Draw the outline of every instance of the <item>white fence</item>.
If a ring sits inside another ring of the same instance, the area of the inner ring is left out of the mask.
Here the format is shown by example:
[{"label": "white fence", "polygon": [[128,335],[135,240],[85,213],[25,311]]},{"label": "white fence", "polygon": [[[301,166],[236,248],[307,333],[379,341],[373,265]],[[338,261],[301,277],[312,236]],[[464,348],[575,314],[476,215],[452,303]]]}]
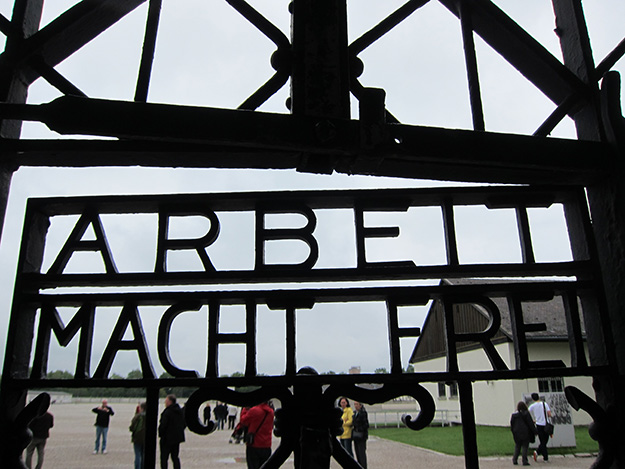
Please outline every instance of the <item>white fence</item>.
[{"label": "white fence", "polygon": [[[416,418],[418,411],[412,410],[376,410],[374,411],[369,411],[368,415],[370,427],[376,428],[381,427],[395,426],[399,428],[403,425],[401,421],[402,415],[408,414]],[[441,424],[441,426],[451,426],[453,422],[450,419],[449,410],[436,410],[433,422]]]}]

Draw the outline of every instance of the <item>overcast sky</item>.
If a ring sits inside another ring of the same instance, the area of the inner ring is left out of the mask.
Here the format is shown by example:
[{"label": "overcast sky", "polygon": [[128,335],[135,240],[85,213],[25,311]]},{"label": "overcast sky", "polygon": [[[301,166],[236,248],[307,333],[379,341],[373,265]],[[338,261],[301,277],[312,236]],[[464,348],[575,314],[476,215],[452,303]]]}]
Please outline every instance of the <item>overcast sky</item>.
[{"label": "overcast sky", "polygon": [[[149,98],[151,102],[235,108],[272,75],[269,59],[275,46],[223,1],[164,0]],[[283,171],[124,169],[62,169],[20,168],[14,175],[0,251],[0,330],[7,329],[17,255],[26,198],[65,195],[141,194],[340,188],[419,187],[441,183],[338,175],[322,176]],[[387,107],[402,123],[470,129],[471,121],[459,21],[435,0],[431,1],[397,28],[361,54],[366,69],[360,79],[364,86],[381,87],[387,91]],[[329,305],[298,313],[298,366],[311,365],[322,371],[346,372],[350,366],[361,366],[363,373],[389,366],[385,309],[379,304]],[[147,8],[143,5],[57,67],[58,71],[90,97],[126,100],[133,98]],[[477,50],[486,126],[489,131],[531,134],[553,110],[553,104],[478,38]],[[504,240],[517,238],[512,212],[470,208],[456,213],[462,262],[513,262],[521,259],[517,244]],[[371,255],[385,261],[393,254],[422,264],[445,262],[439,212],[412,210],[398,218],[375,218],[372,223],[400,224],[403,233],[397,240],[372,242]],[[104,221],[119,269],[150,269],[154,266],[155,217],[115,217]],[[592,0],[584,4],[597,64],[625,37],[625,3],[620,0]],[[206,308],[195,314],[184,314],[176,320],[172,334],[172,356],[177,366],[204,371],[206,356]],[[225,268],[246,268],[253,257],[253,241],[249,213],[222,218],[222,235],[208,253]],[[324,212],[319,216],[320,266],[354,263],[353,222],[348,212]],[[561,58],[550,1],[538,0],[508,0],[495,2],[557,57]],[[557,206],[551,210],[535,210],[531,215],[538,259],[567,261],[570,257],[561,210]],[[260,373],[281,374],[284,366],[284,314],[260,308],[259,317],[258,359]],[[405,2],[401,1],[353,0],[348,1],[350,41],[355,39]],[[288,1],[254,0],[250,2],[289,37]],[[115,315],[97,315],[92,370],[94,371],[114,323]],[[52,227],[44,268],[50,265],[76,219],[55,222]],[[162,371],[157,359],[155,341],[159,310],[141,312],[152,359],[158,374]],[[75,344],[62,351],[53,338],[49,369],[74,369]],[[40,79],[30,88],[29,103],[45,103],[59,96],[58,91]],[[224,374],[243,370],[241,347],[232,346],[219,365]],[[73,0],[46,1],[43,26],[74,4]],[[25,123],[22,138],[62,138],[38,123]],[[119,354],[112,370],[122,375],[139,366],[134,354],[124,352]],[[287,85],[259,110],[286,114]],[[233,307],[222,319],[223,331],[241,329],[242,313]],[[302,255],[297,246],[284,246],[272,253],[285,262]],[[187,235],[207,229],[201,220],[189,220],[178,228]],[[574,138],[575,132],[569,118],[556,128],[552,136]],[[421,325],[425,309],[408,311],[402,325]],[[73,260],[72,270],[90,270],[93,260]],[[405,367],[415,340],[404,341],[402,353]],[[10,18],[12,0],[0,1],[0,13]],[[186,265],[195,259],[181,257],[171,265]],[[4,333],[0,337],[0,354],[4,355]],[[614,68],[625,73],[624,59]],[[353,117],[357,118],[357,103],[352,99]]]}]

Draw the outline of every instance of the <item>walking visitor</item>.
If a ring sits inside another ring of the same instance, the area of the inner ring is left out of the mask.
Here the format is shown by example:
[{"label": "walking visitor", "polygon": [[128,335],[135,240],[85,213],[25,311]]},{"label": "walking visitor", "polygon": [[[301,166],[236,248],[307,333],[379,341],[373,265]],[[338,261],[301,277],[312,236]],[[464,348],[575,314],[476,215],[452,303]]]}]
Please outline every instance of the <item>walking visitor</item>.
[{"label": "walking visitor", "polygon": [[37,452],[37,462],[36,469],[41,469],[44,461],[45,447],[47,440],[49,437],[49,430],[54,426],[54,420],[53,415],[49,412],[46,413],[32,420],[28,427],[32,430],[33,437],[26,449],[26,459],[25,464],[28,469],[32,469],[32,464],[33,454],[36,449]]},{"label": "walking visitor", "polygon": [[518,465],[518,458],[521,452],[522,464],[526,466],[530,465],[528,459],[528,452],[529,444],[535,442],[535,438],[537,431],[527,406],[522,400],[517,405],[517,411],[511,415],[510,425],[515,445],[512,461],[514,465]]},{"label": "walking visitor", "polygon": [[548,461],[548,453],[547,444],[550,436],[546,429],[548,420],[551,416],[551,411],[548,405],[544,401],[540,401],[538,393],[532,393],[531,397],[534,402],[530,405],[529,410],[535,423],[539,440],[539,445],[533,455],[535,462],[538,455],[542,455],[544,461]]}]

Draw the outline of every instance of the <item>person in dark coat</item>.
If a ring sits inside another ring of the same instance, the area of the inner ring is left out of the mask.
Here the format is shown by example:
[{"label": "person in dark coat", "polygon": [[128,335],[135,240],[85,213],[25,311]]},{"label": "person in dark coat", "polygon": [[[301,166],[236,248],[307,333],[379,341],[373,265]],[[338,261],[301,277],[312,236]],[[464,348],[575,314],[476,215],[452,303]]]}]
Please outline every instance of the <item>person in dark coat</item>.
[{"label": "person in dark coat", "polygon": [[365,469],[367,469],[366,446],[366,442],[368,438],[368,430],[369,426],[368,417],[365,407],[359,402],[354,401],[354,409],[353,422],[352,439],[354,446],[354,451],[357,461]]},{"label": "person in dark coat", "polygon": [[517,406],[517,411],[511,415],[510,425],[515,445],[512,461],[514,465],[518,464],[519,452],[522,456],[522,462],[524,466],[529,466],[528,453],[529,444],[535,441],[537,430],[525,402],[520,401]]},{"label": "person in dark coat", "polygon": [[176,403],[176,396],[170,393],[165,400],[165,408],[161,414],[158,430],[158,434],[160,438],[161,469],[167,469],[169,456],[171,456],[174,469],[180,469],[179,448],[181,443],[185,441],[185,436],[184,431],[186,426],[183,409]]},{"label": "person in dark coat", "polygon": [[97,454],[100,447],[100,439],[102,443],[101,446],[102,454],[107,454],[107,435],[110,421],[110,417],[114,415],[113,409],[108,404],[106,399],[103,399],[101,406],[92,409],[92,412],[97,414],[95,423],[96,431],[96,436],[93,454]]},{"label": "person in dark coat", "polygon": [[203,410],[203,417],[204,425],[208,425],[209,421],[210,423],[211,411],[211,407],[209,403],[207,403]]},{"label": "person in dark coat", "polygon": [[54,423],[53,415],[49,412],[46,413],[32,420],[29,426],[33,434],[33,438],[26,449],[26,468],[31,469],[32,465],[32,460],[35,449],[37,450],[37,462],[36,469],[41,469],[43,463],[46,443],[49,436],[49,430],[53,427]]},{"label": "person in dark coat", "polygon": [[133,418],[129,427],[129,431],[131,432],[131,438],[135,455],[135,469],[143,469],[144,466],[143,461],[144,457],[145,435],[146,402],[145,402],[138,405],[138,410]]},{"label": "person in dark coat", "polygon": [[228,413],[228,409],[226,405],[222,402],[218,402],[215,407],[213,411],[216,421],[216,426],[218,430],[223,430],[225,426],[225,422],[227,418]]}]

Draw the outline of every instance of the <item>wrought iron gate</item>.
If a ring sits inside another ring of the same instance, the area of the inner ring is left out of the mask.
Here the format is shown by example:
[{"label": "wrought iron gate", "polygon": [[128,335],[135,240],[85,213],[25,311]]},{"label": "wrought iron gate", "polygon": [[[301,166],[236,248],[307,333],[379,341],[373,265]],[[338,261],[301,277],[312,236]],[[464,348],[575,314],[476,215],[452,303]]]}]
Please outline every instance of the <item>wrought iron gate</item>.
[{"label": "wrought iron gate", "polygon": [[[516,186],[442,189],[262,193],[190,196],[105,197],[31,200],[27,209],[2,381],[0,433],[3,455],[17,468],[28,421],[47,407],[45,396],[24,407],[26,389],[59,386],[146,387],[148,404],[146,462],[150,468],[155,462],[158,390],[174,385],[199,387],[187,403],[189,429],[204,435],[212,430],[191,416],[209,398],[245,406],[275,397],[283,405],[275,424],[282,442],[265,467],[279,467],[293,451],[297,467],[328,467],[331,454],[344,467],[359,467],[336,443],[337,416],[332,403],[341,394],[372,404],[403,395],[414,396],[422,409],[416,419],[406,418],[406,424],[417,431],[432,421],[435,405],[421,383],[447,381],[458,382],[467,467],[478,467],[472,382],[557,376],[593,376],[598,404],[574,389],[567,390],[570,403],[591,413],[601,436],[599,464],[623,466],[622,424],[625,406],[619,397],[624,388],[623,261],[625,224],[620,158],[625,140],[625,123],[619,107],[620,79],[608,70],[625,54],[624,42],[595,67],[579,0],[552,0],[565,61],[559,62],[489,0],[437,0],[461,21],[474,130],[468,131],[401,125],[385,107],[385,91],[364,87],[358,80],[363,66],[359,53],[429,2],[410,0],[350,45],[346,33],[346,0],[296,0],[291,3],[292,35],[290,39],[244,0],[225,0],[277,46],[271,60],[276,73],[236,110],[155,104],[146,102],[162,1],[150,0],[142,58],[133,103],[89,98],[55,70],[56,65],[145,1],[117,0],[83,1],[39,31],[43,0],[15,0],[12,19],[0,16],[0,30],[7,36],[5,52],[0,56],[0,127],[4,202],[12,173],[18,166],[142,166],[289,169],[310,172],[520,184]],[[386,306],[391,369],[388,375],[321,376],[296,360],[295,312],[323,302],[357,301],[379,301]],[[473,34],[479,35],[555,103],[556,109],[531,136],[485,133]],[[374,263],[366,259],[365,239],[397,236],[393,228],[364,226],[366,211],[401,211],[414,206],[439,208],[444,225],[446,263],[439,266],[420,266],[410,261]],[[464,204],[514,209],[523,261],[509,264],[462,264],[459,259],[453,209]],[[399,355],[399,339],[419,336],[419,329],[399,327],[396,308],[439,300],[445,307],[447,373],[404,373]],[[150,212],[159,216],[157,264],[150,274],[117,272],[99,215]],[[497,281],[457,285],[179,293],[126,293],[127,286],[239,283],[439,279],[488,277]],[[542,326],[523,322],[523,303],[554,298],[562,298],[570,342],[571,364],[529,361],[524,335]],[[253,211],[256,221],[254,270],[220,272],[203,250],[218,237],[219,212]],[[332,269],[316,268],[315,211],[326,207],[354,210],[357,267]],[[176,316],[204,305],[209,307],[208,361],[205,370],[180,370],[169,356],[169,327]],[[574,261],[546,263],[535,260],[527,208],[561,204],[565,212]],[[256,375],[255,323],[259,304],[285,312],[286,364],[283,376]],[[53,332],[61,346],[80,334],[74,381],[46,380],[47,354]],[[158,360],[174,379],[156,380],[144,340],[139,310],[144,304],[167,307],[159,322]],[[96,371],[89,370],[93,319],[101,305],[119,307],[117,325]],[[40,270],[50,218],[69,213],[79,218],[55,262],[45,273]],[[201,238],[180,244],[168,238],[168,217],[196,213],[210,220],[211,229]],[[515,365],[509,368],[491,344],[502,317],[494,299],[507,300],[515,333]],[[265,242],[274,239],[296,239],[306,244],[310,254],[301,264],[269,264],[264,257]],[[59,133],[116,137],[105,141],[29,141],[18,138],[23,120],[40,121]],[[246,376],[239,378],[218,377],[218,345],[228,343],[245,344]],[[453,305],[479,304],[488,312],[489,326],[481,332],[459,332],[454,326]],[[121,350],[137,351],[144,379],[112,383],[108,376],[114,356]],[[481,371],[461,371],[456,350],[461,342],[479,342],[493,369]],[[247,330],[239,335],[219,332],[220,305],[244,304]],[[203,266],[203,272],[168,272],[166,261],[168,250],[195,249]],[[67,261],[79,250],[100,254],[105,273],[65,274]],[[28,87],[38,78],[46,79],[64,95],[53,102],[37,106],[25,104]],[[254,110],[291,80],[290,115],[269,114]],[[270,213],[297,213],[307,221],[303,228],[267,230],[264,219]],[[546,137],[567,114],[576,121],[578,141]],[[112,293],[50,294],[49,288],[88,286],[120,288]],[[361,102],[359,120],[350,120],[350,92]],[[77,311],[68,325],[61,320],[56,308],[71,306]],[[548,277],[548,281],[510,282],[509,278]],[[259,390],[241,394],[230,387],[257,385]],[[94,228],[95,240],[82,240],[86,227]],[[363,389],[362,383],[379,384],[376,390]],[[123,339],[129,326],[135,339]],[[587,340],[590,361],[582,350]]]}]

